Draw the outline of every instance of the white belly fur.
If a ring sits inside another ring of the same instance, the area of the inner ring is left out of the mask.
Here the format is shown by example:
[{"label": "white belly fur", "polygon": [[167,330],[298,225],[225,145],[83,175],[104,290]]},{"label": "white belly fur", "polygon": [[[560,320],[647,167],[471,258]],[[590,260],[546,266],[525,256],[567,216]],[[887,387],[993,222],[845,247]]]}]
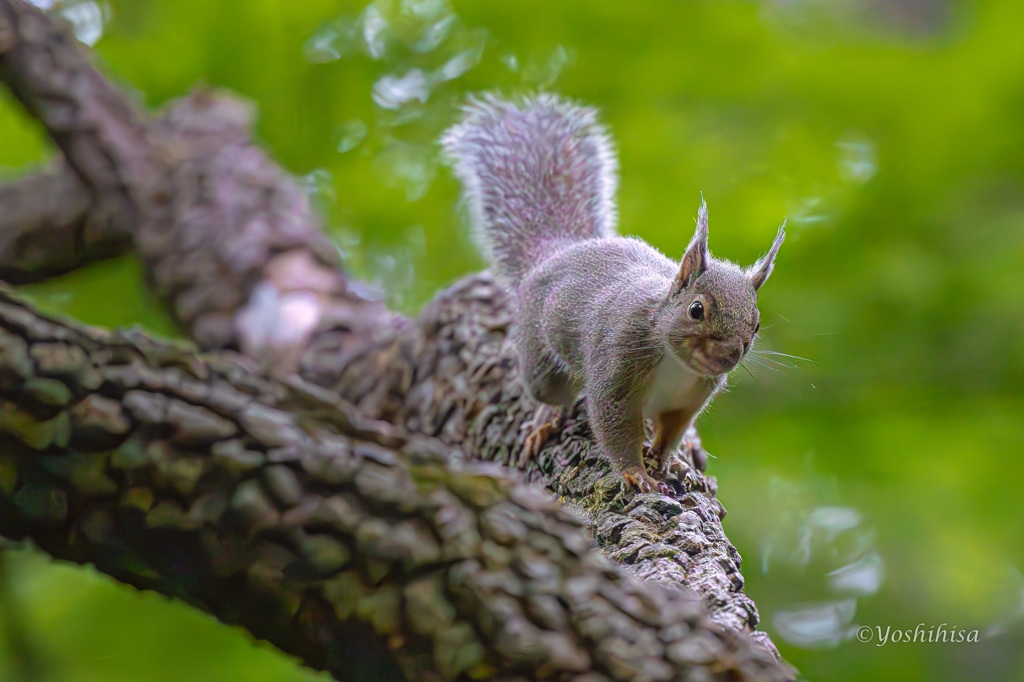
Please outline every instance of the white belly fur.
[{"label": "white belly fur", "polygon": [[655,369],[651,386],[644,403],[643,416],[652,418],[659,414],[681,410],[687,410],[694,414],[698,412],[710,396],[716,382],[698,374],[686,367],[682,363],[666,353]]}]

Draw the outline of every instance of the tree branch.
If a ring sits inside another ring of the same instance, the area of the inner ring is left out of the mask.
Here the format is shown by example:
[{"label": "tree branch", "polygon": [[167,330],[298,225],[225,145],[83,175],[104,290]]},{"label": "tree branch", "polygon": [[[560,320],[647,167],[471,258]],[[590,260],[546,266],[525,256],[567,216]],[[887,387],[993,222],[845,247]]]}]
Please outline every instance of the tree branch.
[{"label": "tree branch", "polygon": [[205,348],[239,348],[281,366],[295,366],[316,322],[327,317],[357,324],[358,337],[369,328],[360,324],[363,317],[374,325],[391,315],[381,304],[368,302],[341,274],[336,250],[321,230],[302,189],[249,140],[250,106],[237,100],[202,91],[182,101],[157,123],[147,119],[124,92],[111,85],[92,67],[81,47],[67,31],[57,29],[46,15],[21,0],[0,0],[0,76],[29,112],[39,118],[103,213],[133,239],[135,250],[145,260],[152,287],[191,337]]},{"label": "tree branch", "polygon": [[410,435],[365,417],[321,389],[296,381],[289,386],[262,377],[242,360],[198,356],[139,336],[109,335],[45,319],[5,295],[0,298],[0,499],[4,535],[31,539],[55,557],[94,564],[123,582],[174,596],[238,625],[342,679],[442,679],[489,676],[495,679],[569,679],[588,671],[612,679],[688,679],[692,666],[702,667],[715,679],[783,679],[784,674],[763,650],[735,632],[709,624],[698,601],[623,577],[610,565],[590,552],[577,520],[548,497],[486,465],[463,461],[435,439]]},{"label": "tree branch", "polygon": [[130,235],[117,229],[113,221],[93,209],[92,199],[76,175],[63,163],[52,168],[0,186],[0,269],[0,279],[15,284],[35,282],[74,270],[83,264],[112,256],[126,249],[131,244]]}]

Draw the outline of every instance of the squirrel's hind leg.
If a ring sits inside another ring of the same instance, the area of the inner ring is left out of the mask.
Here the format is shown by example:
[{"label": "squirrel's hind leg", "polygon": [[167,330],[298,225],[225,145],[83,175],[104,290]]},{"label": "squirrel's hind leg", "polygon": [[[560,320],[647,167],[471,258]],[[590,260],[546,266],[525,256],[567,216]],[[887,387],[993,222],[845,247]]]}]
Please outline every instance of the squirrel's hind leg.
[{"label": "squirrel's hind leg", "polygon": [[563,409],[573,405],[580,390],[574,386],[570,376],[560,368],[560,364],[546,353],[540,353],[529,356],[521,353],[520,358],[523,381],[530,396],[542,404],[537,409],[533,418],[525,426],[529,431],[519,458],[520,467],[539,452],[541,447],[560,426]]},{"label": "squirrel's hind leg", "polygon": [[575,386],[571,376],[563,368],[562,364],[547,353],[519,353],[523,380],[529,394],[536,400],[543,403],[564,407],[568,407],[573,405],[579,392],[580,388]]}]

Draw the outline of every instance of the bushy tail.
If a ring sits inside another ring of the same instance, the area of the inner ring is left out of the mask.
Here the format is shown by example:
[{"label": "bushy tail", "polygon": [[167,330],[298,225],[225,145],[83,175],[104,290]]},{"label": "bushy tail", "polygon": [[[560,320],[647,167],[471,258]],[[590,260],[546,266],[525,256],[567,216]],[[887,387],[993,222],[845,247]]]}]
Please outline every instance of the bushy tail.
[{"label": "bushy tail", "polygon": [[446,132],[442,139],[443,148],[453,162],[456,175],[462,181],[475,233],[497,274],[514,285],[563,243],[614,235],[616,215],[614,197],[617,181],[615,156],[606,130],[597,123],[595,111],[544,94],[513,103],[490,95],[469,101],[463,121]]}]

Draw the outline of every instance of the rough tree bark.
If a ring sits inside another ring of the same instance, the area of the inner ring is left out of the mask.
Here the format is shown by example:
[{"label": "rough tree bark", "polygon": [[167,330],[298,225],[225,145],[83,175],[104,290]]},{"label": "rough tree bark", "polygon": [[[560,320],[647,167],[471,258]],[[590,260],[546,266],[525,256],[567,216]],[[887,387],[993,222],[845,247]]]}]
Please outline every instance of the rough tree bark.
[{"label": "rough tree bark", "polygon": [[[249,140],[249,106],[225,95],[200,91],[151,118],[91,66],[86,51],[48,18],[21,0],[0,0],[0,78],[47,131],[63,157],[53,168],[0,188],[0,276],[12,282],[36,281],[130,249],[145,261],[149,284],[204,354],[134,334],[102,333],[44,317],[7,293],[0,300],[0,535],[30,540],[57,558],[90,564],[126,583],[168,594],[231,622],[341,679],[787,679],[743,586],[739,557],[721,528],[723,512],[696,436],[679,455],[673,496],[631,494],[594,451],[582,404],[547,426],[541,409],[522,393],[505,337],[510,320],[505,294],[486,274],[468,277],[443,292],[414,321],[394,314],[346,276],[302,189]],[[526,438],[539,427],[545,438]]]}]

